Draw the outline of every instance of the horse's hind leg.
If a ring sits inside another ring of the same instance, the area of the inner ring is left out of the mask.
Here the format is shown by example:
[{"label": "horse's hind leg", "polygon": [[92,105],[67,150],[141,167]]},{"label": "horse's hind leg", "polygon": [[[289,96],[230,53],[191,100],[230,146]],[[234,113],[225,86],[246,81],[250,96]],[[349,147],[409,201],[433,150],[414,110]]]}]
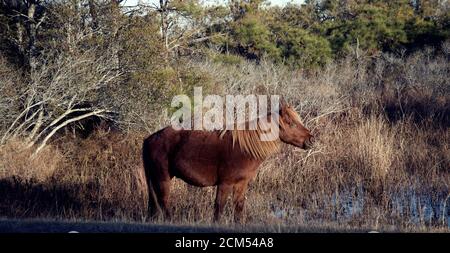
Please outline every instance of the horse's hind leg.
[{"label": "horse's hind leg", "polygon": [[170,177],[168,174],[168,170],[164,168],[164,163],[156,162],[152,161],[146,163],[146,173],[148,189],[149,197],[148,207],[151,217],[155,217],[159,213],[161,213],[169,218],[171,217],[169,207],[170,183]]},{"label": "horse's hind leg", "polygon": [[157,216],[158,212],[161,212],[161,209],[158,203],[158,202],[155,190],[154,191],[153,183],[150,183],[150,178],[147,182],[148,188],[148,212],[151,218],[153,218]]},{"label": "horse's hind leg", "polygon": [[171,183],[170,178],[165,180],[159,181],[157,185],[154,186],[156,186],[157,198],[162,210],[164,214],[167,219],[171,219],[172,216],[169,203],[170,191],[170,189]]},{"label": "horse's hind leg", "polygon": [[149,175],[148,181],[149,189],[149,210],[152,217],[159,213],[165,216],[165,218],[171,218],[171,214],[169,205],[170,189],[170,177],[165,177],[160,174],[154,173],[148,173]]}]

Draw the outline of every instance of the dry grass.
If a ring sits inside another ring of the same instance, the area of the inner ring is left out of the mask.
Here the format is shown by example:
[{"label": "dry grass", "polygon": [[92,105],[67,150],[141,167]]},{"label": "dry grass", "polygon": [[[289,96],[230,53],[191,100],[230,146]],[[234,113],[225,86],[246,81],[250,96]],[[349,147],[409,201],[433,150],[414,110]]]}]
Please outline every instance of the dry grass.
[{"label": "dry grass", "polygon": [[0,169],[1,167],[0,176],[1,178],[16,177],[26,181],[33,180],[40,182],[44,182],[52,176],[57,168],[60,167],[64,157],[60,151],[49,146],[44,148],[40,154],[36,158],[31,158],[32,152],[28,149],[26,149],[26,144],[19,140],[13,139],[0,148]]},{"label": "dry grass", "polygon": [[[257,177],[251,184],[247,199],[246,221],[252,229],[260,231],[306,231],[299,228],[320,226],[325,231],[336,229],[348,230],[356,228],[392,231],[448,231],[450,175],[450,153],[448,63],[443,57],[430,60],[422,54],[405,59],[381,59],[377,62],[356,62],[349,59],[315,72],[296,72],[266,63],[258,65],[248,63],[238,67],[217,65],[209,62],[193,62],[191,67],[207,70],[222,87],[220,91],[226,93],[280,93],[297,108],[306,123],[318,136],[317,146],[308,152],[284,146],[281,153],[264,162]],[[0,215],[8,217],[28,217],[135,221],[162,222],[161,220],[147,220],[146,197],[140,154],[142,140],[147,133],[139,131],[109,131],[98,129],[86,139],[64,133],[34,159],[29,158],[29,151],[23,151],[20,140],[11,141],[0,148],[0,196]],[[195,188],[175,178],[173,182],[172,206],[174,213],[172,224],[186,224],[207,225],[211,223],[215,192],[213,188]],[[233,228],[231,204],[226,207],[224,225]],[[163,123],[156,120],[145,127],[157,130]]]}]

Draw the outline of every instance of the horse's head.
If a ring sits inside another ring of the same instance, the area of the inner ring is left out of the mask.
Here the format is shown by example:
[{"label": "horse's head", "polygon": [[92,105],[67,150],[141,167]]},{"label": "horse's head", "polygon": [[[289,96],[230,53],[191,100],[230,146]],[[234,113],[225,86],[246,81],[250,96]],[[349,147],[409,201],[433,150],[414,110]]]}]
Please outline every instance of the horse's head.
[{"label": "horse's head", "polygon": [[279,113],[279,119],[280,127],[279,136],[282,142],[293,145],[300,148],[307,149],[311,148],[313,143],[314,138],[310,131],[304,127],[297,112],[291,107],[282,100],[280,104]]}]

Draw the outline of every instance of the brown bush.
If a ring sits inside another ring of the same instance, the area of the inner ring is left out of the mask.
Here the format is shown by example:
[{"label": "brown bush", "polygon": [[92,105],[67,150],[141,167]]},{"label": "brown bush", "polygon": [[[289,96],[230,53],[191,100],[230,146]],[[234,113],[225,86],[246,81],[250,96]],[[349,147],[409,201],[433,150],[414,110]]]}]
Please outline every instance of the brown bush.
[{"label": "brown bush", "polygon": [[[79,218],[98,219],[123,218],[142,219],[146,214],[146,184],[140,159],[140,149],[141,137],[116,133],[109,133],[99,130],[86,139],[82,140],[67,136],[58,140],[54,145],[48,146],[34,158],[30,158],[30,152],[18,149],[19,145],[8,144],[1,148],[2,167],[4,171],[1,180],[4,188],[9,188],[10,192],[5,190],[4,194],[12,196],[23,190],[23,196],[19,199],[8,199],[15,208],[12,214],[20,217],[27,216],[57,216],[67,218]],[[40,208],[32,212],[24,211],[31,200]],[[51,205],[40,205],[44,202]],[[11,209],[5,213],[11,213]]]},{"label": "brown bush", "polygon": [[26,180],[34,180],[38,182],[44,182],[50,178],[58,168],[62,167],[64,156],[58,149],[53,146],[46,146],[36,157],[32,157],[32,150],[26,147],[27,144],[17,139],[13,139],[1,147],[0,152],[0,178],[17,177]]}]

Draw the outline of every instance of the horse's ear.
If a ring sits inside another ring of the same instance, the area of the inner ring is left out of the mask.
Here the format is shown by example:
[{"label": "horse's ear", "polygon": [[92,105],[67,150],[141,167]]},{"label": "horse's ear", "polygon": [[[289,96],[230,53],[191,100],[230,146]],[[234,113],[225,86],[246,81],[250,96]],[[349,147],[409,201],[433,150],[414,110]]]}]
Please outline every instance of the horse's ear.
[{"label": "horse's ear", "polygon": [[284,113],[288,105],[285,99],[283,98],[285,97],[280,97],[279,110],[279,114],[282,116]]}]

